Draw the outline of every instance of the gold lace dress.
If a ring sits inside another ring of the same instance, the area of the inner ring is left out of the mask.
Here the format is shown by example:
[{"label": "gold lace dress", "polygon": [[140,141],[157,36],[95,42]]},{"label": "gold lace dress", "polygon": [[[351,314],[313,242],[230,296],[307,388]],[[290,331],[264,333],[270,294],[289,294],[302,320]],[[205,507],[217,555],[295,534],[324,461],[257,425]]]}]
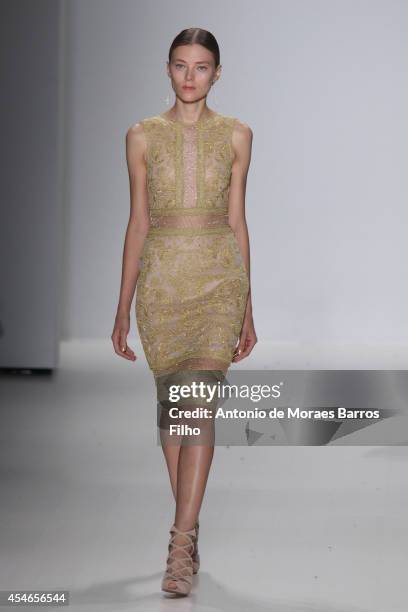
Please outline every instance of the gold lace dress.
[{"label": "gold lace dress", "polygon": [[214,370],[226,373],[232,359],[242,326],[249,287],[249,281],[235,234],[228,223],[228,199],[233,153],[231,139],[235,118],[215,113],[190,125],[158,115],[141,120],[147,143],[147,183],[149,203],[150,225],[141,256],[136,296],[136,317],[139,334],[148,364],[155,377],[183,370]]}]

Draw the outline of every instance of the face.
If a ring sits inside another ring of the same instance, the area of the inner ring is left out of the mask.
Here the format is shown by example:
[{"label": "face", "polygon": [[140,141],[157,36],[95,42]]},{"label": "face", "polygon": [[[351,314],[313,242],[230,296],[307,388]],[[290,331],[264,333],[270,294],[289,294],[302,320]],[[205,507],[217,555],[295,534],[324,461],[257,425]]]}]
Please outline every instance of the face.
[{"label": "face", "polygon": [[167,73],[171,80],[176,96],[186,102],[191,102],[199,100],[207,95],[214,81],[218,80],[221,70],[220,65],[216,71],[214,57],[211,51],[198,44],[184,45],[179,46],[173,50],[171,63],[167,62]]}]

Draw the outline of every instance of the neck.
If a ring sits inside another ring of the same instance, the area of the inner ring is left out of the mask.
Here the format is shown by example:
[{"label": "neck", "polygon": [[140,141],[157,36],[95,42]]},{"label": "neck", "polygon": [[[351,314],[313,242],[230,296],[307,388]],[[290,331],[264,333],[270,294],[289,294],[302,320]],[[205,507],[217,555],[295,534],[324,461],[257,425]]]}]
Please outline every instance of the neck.
[{"label": "neck", "polygon": [[185,123],[195,123],[211,115],[212,113],[208,107],[204,104],[202,107],[197,110],[197,108],[188,108],[193,105],[181,105],[176,103],[169,111],[169,118],[178,121]]}]

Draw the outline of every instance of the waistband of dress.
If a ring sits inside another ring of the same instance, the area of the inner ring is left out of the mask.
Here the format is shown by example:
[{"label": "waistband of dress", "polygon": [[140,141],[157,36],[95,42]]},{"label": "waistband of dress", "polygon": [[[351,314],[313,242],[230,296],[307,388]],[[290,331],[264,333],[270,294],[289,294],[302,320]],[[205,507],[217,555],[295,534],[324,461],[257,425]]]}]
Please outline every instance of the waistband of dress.
[{"label": "waistband of dress", "polygon": [[150,224],[149,233],[195,233],[198,231],[201,233],[205,232],[212,233],[227,232],[231,230],[229,223],[227,212],[213,212],[201,211],[197,214],[183,211],[172,211],[172,214],[165,214],[155,213],[150,215]]}]

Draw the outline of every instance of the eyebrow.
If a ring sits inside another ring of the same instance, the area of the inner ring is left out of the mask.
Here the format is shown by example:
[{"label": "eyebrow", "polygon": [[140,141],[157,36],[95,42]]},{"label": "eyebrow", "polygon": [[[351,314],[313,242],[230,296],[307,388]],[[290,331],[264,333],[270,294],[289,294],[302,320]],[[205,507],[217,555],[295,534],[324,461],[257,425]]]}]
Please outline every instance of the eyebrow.
[{"label": "eyebrow", "polygon": [[[198,61],[194,63],[198,64],[210,64],[210,62],[208,61]],[[184,59],[183,61],[181,58],[175,58],[174,62],[175,61],[180,61],[184,63],[186,63]]]}]

